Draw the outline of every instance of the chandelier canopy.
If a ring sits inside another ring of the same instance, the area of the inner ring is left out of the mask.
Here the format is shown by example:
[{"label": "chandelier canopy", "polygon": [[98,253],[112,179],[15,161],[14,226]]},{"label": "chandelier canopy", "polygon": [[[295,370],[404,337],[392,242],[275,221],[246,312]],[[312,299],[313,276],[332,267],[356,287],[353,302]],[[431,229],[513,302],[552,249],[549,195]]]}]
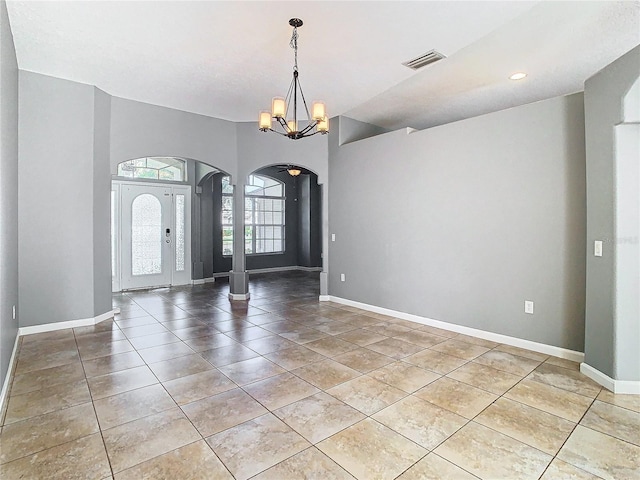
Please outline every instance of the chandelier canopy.
[{"label": "chandelier canopy", "polygon": [[[300,84],[297,60],[298,46],[298,36],[297,29],[303,25],[303,20],[293,17],[289,22],[293,29],[290,45],[294,50],[294,57],[293,78],[286,97],[273,97],[271,111],[261,111],[259,117],[259,129],[264,132],[271,131],[295,140],[311,136],[318,133],[325,134],[329,132],[329,121],[326,114],[324,102],[318,101],[313,102],[311,115]],[[301,101],[306,113],[306,124],[299,124],[298,107]],[[275,130],[272,121],[276,121]]]}]

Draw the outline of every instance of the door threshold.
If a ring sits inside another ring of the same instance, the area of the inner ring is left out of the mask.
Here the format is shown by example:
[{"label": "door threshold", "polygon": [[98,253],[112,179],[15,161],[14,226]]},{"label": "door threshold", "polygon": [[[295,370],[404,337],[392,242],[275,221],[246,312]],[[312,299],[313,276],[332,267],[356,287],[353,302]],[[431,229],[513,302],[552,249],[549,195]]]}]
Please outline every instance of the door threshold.
[{"label": "door threshold", "polygon": [[138,291],[155,289],[160,288],[168,288],[172,286],[171,284],[167,284],[163,285],[151,286],[137,287],[133,288],[123,289],[118,292],[113,292],[116,293],[122,293],[134,291]]}]

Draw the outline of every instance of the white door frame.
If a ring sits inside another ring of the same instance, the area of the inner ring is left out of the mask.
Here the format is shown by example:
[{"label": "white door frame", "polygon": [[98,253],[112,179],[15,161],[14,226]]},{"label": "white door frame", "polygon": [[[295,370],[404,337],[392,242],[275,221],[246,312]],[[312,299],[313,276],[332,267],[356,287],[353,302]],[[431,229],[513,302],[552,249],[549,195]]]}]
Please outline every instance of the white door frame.
[{"label": "white door frame", "polygon": [[[170,254],[166,261],[170,267],[171,272],[169,286],[192,284],[191,273],[192,264],[191,259],[191,185],[143,181],[135,181],[112,179],[112,194],[114,202],[114,219],[112,219],[112,227],[116,229],[112,239],[112,244],[115,249],[115,254],[112,261],[115,267],[112,272],[112,292],[118,292],[124,289],[149,288],[168,285],[147,285],[140,287],[128,288],[123,282],[122,254],[123,240],[123,229],[131,227],[123,224],[123,204],[122,200],[123,186],[130,185],[138,187],[144,186],[165,188],[171,191],[171,245]],[[184,195],[184,270],[177,271],[175,252],[176,246],[175,237],[177,233],[176,228],[176,201],[177,195]]]}]

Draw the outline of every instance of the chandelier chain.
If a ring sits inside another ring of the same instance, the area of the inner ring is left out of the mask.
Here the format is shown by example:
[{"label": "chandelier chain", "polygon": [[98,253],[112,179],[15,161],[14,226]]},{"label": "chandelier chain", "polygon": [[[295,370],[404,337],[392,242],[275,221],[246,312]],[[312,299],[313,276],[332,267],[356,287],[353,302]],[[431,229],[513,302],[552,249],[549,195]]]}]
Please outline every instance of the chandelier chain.
[{"label": "chandelier chain", "polygon": [[294,49],[294,70],[297,71],[298,69],[298,46],[297,42],[298,38],[297,27],[293,28],[292,36],[290,42],[290,47]]}]

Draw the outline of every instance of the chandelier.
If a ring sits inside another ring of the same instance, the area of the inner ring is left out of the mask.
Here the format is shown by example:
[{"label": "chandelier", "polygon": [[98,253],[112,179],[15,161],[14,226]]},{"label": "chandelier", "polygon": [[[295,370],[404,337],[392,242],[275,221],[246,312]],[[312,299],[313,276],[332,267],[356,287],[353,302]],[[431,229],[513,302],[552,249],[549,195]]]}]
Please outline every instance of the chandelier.
[{"label": "chandelier", "polygon": [[[271,131],[295,140],[311,136],[318,133],[325,134],[329,132],[329,121],[325,111],[325,103],[318,101],[312,103],[312,113],[310,114],[299,80],[299,76],[297,60],[298,46],[298,37],[297,28],[303,26],[303,20],[296,18],[291,18],[288,23],[294,28],[290,42],[290,47],[294,49],[294,57],[293,78],[286,97],[273,97],[271,111],[261,111],[259,117],[259,129],[264,132]],[[301,100],[307,119],[306,124],[299,124],[298,105]],[[273,128],[274,119],[278,130]]]}]

